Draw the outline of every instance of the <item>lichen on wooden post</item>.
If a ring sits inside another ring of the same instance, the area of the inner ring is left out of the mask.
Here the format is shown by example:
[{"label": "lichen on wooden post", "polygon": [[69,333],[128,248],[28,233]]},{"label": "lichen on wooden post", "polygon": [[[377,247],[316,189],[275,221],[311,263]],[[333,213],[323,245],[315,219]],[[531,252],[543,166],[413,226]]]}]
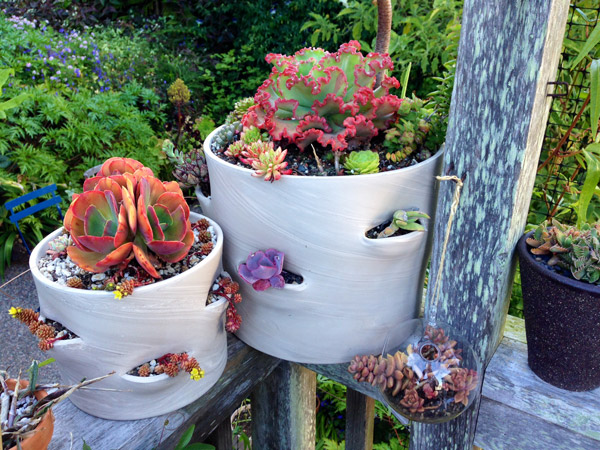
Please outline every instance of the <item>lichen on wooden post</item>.
[{"label": "lichen on wooden post", "polygon": [[[498,0],[491,2],[465,0],[455,81],[446,142],[443,173],[464,178],[464,187],[448,245],[436,315],[438,319],[463,333],[471,342],[483,361],[488,362],[501,338],[514,271],[513,251],[524,227],[549,108],[548,82],[553,80],[556,73],[569,5],[567,0]],[[472,447],[479,403],[475,402],[471,408],[457,419],[442,425],[413,425],[411,432],[411,449],[466,449]],[[449,214],[454,186],[446,181],[440,185],[431,273],[437,273],[442,241]],[[429,290],[426,309],[431,308]]]},{"label": "lichen on wooden post", "polygon": [[263,450],[274,450],[293,449],[314,450],[315,446],[316,416],[316,373],[306,368],[283,360],[280,364],[266,380],[258,384],[251,397],[252,413],[252,429],[253,447]]}]

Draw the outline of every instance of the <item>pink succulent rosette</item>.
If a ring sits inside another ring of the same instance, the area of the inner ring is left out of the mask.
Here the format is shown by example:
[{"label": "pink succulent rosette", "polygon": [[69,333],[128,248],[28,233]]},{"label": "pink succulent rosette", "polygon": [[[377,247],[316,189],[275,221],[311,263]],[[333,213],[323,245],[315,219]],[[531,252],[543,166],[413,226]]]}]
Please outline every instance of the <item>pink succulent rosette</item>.
[{"label": "pink succulent rosette", "polygon": [[256,291],[263,291],[271,287],[282,289],[285,283],[282,273],[284,254],[274,249],[269,249],[265,251],[258,251],[249,255],[245,264],[240,264],[238,268],[238,273],[244,281],[252,285]]}]

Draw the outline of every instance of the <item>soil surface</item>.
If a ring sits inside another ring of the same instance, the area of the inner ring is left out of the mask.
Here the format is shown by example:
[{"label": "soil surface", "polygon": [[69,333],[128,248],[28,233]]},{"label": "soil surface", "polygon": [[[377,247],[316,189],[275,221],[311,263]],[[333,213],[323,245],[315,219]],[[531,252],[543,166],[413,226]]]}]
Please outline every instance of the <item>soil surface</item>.
[{"label": "soil surface", "polygon": [[[332,152],[315,143],[301,153],[296,145],[283,142],[280,146],[288,151],[286,158],[288,165],[285,170],[291,170],[291,175],[308,176],[335,176],[336,172]],[[387,152],[383,146],[383,135],[374,138],[370,143],[368,148],[358,148],[353,150],[357,151],[364,150],[369,150],[376,151],[379,155],[379,172],[384,172],[414,165],[427,159],[433,154],[428,150],[412,153],[405,159],[395,162],[386,159]],[[224,154],[225,149],[217,149],[215,152],[216,156],[232,164],[251,169],[252,167],[240,161],[236,158],[230,157]],[[336,175],[343,175],[348,174],[343,167],[343,157],[342,155],[340,166],[340,172]],[[322,156],[315,157],[315,153]],[[344,154],[351,152],[347,151]]]}]

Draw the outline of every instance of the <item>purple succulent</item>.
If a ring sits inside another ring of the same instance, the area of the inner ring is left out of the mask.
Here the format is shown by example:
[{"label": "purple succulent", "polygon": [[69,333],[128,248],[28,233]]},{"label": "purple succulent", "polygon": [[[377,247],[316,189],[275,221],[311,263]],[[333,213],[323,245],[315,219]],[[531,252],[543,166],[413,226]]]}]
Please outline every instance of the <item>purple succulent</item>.
[{"label": "purple succulent", "polygon": [[238,268],[238,273],[244,281],[252,285],[256,291],[263,291],[271,287],[282,289],[284,287],[285,281],[281,274],[283,265],[284,254],[276,249],[269,249],[265,251],[258,251],[249,255],[245,264],[240,264]]}]

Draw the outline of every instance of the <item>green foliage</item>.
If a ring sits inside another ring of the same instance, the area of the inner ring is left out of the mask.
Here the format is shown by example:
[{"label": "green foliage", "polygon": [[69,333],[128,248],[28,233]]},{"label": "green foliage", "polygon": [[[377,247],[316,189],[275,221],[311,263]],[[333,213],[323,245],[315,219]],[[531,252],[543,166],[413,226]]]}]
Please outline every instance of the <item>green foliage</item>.
[{"label": "green foliage", "polygon": [[37,183],[56,183],[68,187],[78,186],[83,178],[83,172],[114,155],[135,158],[159,174],[165,163],[149,121],[157,116],[153,113],[139,110],[136,106],[146,98],[158,101],[153,93],[133,84],[120,93],[94,94],[86,90],[69,94],[53,93],[39,87],[27,89],[29,97],[19,108],[10,112],[6,121],[0,122],[0,153],[11,162],[4,172],[23,174],[23,181]]},{"label": "green foliage", "polygon": [[[69,193],[79,190],[83,176],[83,172],[112,156],[125,156],[137,159],[153,169],[157,175],[166,172],[166,160],[161,152],[150,122],[159,119],[155,112],[137,109],[147,101],[159,102],[156,95],[149,91],[133,84],[120,93],[108,92],[94,94],[87,90],[62,94],[57,92],[48,91],[44,86],[22,89],[28,96],[19,107],[8,111],[6,120],[0,121],[0,182],[2,189],[0,204],[49,184],[56,183],[63,201],[60,207],[65,211],[68,204]],[[20,226],[29,243],[34,245],[60,224],[57,212],[53,207],[39,212],[20,221]],[[10,263],[10,257],[17,235],[17,229],[7,221],[8,213],[3,207],[0,213],[0,222],[3,226],[0,236],[0,275]],[[20,92],[16,86],[6,93]]]},{"label": "green foliage", "polygon": [[194,443],[190,444],[191,439],[193,435],[195,429],[195,425],[191,425],[183,434],[177,444],[174,450],[215,450],[215,447],[211,445],[202,443]]},{"label": "green foliage", "polygon": [[[445,64],[456,57],[457,48],[452,43],[449,33],[459,22],[462,12],[462,0],[427,0],[423,1],[405,0],[392,1],[393,13],[392,29],[389,52],[395,65],[393,75],[399,78],[411,62],[415,71],[411,81],[411,87],[419,96],[424,97],[435,88],[435,78],[441,75]],[[366,51],[373,51],[377,27],[377,14],[376,5],[370,0],[354,0],[345,2],[347,6],[334,17],[311,12],[311,19],[304,23],[303,29],[311,30],[313,45],[318,44],[326,48],[351,39],[358,40]]]},{"label": "green foliage", "polygon": [[[0,103],[0,119],[5,119],[7,110],[14,108],[21,104],[27,96],[27,94],[22,94]],[[2,89],[9,77],[9,76],[14,75],[14,69],[0,69],[0,95]]]},{"label": "green foliage", "polygon": [[[345,448],[345,437],[346,387],[317,373],[317,392],[318,402],[316,420],[316,450],[339,449]],[[375,402],[374,449],[390,450],[408,450],[408,429],[397,420],[391,413],[388,408],[379,402]]]}]

